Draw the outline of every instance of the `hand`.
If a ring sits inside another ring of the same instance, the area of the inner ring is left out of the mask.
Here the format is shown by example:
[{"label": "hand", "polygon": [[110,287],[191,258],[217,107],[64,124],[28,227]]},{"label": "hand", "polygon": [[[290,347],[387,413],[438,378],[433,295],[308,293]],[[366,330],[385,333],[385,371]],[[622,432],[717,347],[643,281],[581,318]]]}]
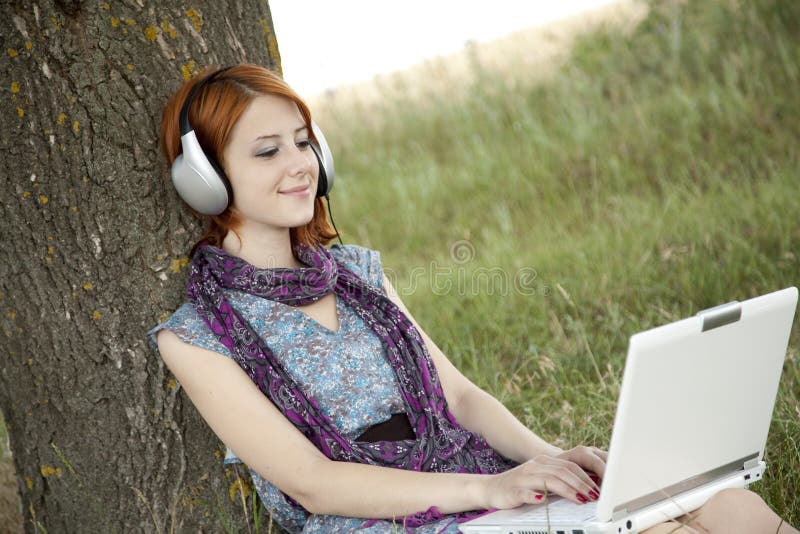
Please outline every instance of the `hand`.
[{"label": "hand", "polygon": [[540,455],[508,471],[487,478],[486,487],[486,500],[488,508],[506,509],[529,503],[543,503],[545,493],[551,492],[577,503],[582,503],[599,498],[599,487],[586,470],[597,474],[601,479],[604,473],[607,453],[595,447],[580,446],[555,455]]},{"label": "hand", "polygon": [[556,455],[556,457],[572,461],[582,467],[589,475],[593,479],[597,478],[596,483],[604,477],[605,467],[609,454],[605,451],[596,447],[579,446],[563,452]]}]

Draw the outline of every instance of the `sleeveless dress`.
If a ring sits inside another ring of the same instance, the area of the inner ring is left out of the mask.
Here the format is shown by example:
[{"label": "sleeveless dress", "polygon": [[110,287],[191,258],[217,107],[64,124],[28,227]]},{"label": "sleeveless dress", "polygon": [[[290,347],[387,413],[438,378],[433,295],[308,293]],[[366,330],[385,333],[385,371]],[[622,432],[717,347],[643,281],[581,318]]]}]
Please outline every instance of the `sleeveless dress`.
[{"label": "sleeveless dress", "polygon": [[[301,310],[291,306],[238,291],[225,289],[226,296],[281,359],[283,365],[307,395],[314,397],[344,435],[355,438],[371,426],[388,420],[393,414],[404,413],[405,409],[393,371],[381,342],[357,314],[337,297],[336,306],[340,329],[335,332],[317,322]],[[250,474],[260,499],[275,521],[289,532],[329,534],[403,532],[403,526],[384,520],[374,521],[358,518],[316,514],[308,516],[290,505],[279,490],[250,468]],[[191,303],[187,302],[166,320],[148,332],[148,341],[157,351],[156,334],[163,329],[171,330],[184,342],[220,353],[230,358],[230,353],[213,335]],[[329,250],[337,260],[359,277],[385,292],[382,286],[383,271],[379,252],[355,245],[332,245]],[[405,531],[417,534],[458,533],[456,519],[446,517],[440,521]],[[228,448],[224,464],[241,463],[235,452]]]}]

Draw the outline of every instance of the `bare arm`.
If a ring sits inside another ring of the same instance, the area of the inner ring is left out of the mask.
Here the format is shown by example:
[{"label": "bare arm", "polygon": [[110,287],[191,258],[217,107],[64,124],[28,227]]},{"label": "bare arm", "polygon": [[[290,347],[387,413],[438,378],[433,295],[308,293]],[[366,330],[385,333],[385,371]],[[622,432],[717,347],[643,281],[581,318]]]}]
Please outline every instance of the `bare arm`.
[{"label": "bare arm", "polygon": [[392,518],[426,510],[431,506],[437,506],[442,513],[478,509],[486,506],[483,475],[422,473],[329,460],[304,437],[260,391],[236,362],[221,354],[184,343],[172,332],[163,329],[158,335],[158,344],[162,357],[209,426],[251,468],[313,513],[322,513],[361,517]]},{"label": "bare arm", "polygon": [[[333,514],[357,517],[392,518],[423,511],[434,505],[443,513],[489,508],[508,508],[527,502],[536,502],[544,487],[575,501],[576,492],[586,494],[597,487],[575,463],[550,456],[546,444],[523,426],[499,403],[466,380],[422,332],[440,373],[446,397],[456,417],[468,427],[482,433],[508,457],[525,459],[538,452],[540,457],[501,475],[423,473],[330,460],[314,447],[259,390],[237,363],[224,355],[184,343],[173,332],[162,330],[158,335],[158,344],[162,357],[213,431],[251,468],[313,513]],[[498,435],[506,423],[524,443],[518,447]]]},{"label": "bare arm", "polygon": [[495,507],[513,506],[531,501],[531,489],[544,489],[544,480],[549,490],[575,501],[579,501],[578,494],[594,500],[599,493],[599,488],[584,470],[592,471],[603,477],[608,453],[595,447],[578,446],[565,451],[546,442],[526,427],[499,401],[478,387],[457,370],[438,347],[418,324],[399,297],[385,275],[382,282],[389,298],[404,311],[420,332],[437,370],[450,410],[462,426],[481,435],[496,450],[505,456],[523,464],[498,478],[522,476],[514,483],[521,483],[517,496],[522,495],[517,501],[500,499]]}]

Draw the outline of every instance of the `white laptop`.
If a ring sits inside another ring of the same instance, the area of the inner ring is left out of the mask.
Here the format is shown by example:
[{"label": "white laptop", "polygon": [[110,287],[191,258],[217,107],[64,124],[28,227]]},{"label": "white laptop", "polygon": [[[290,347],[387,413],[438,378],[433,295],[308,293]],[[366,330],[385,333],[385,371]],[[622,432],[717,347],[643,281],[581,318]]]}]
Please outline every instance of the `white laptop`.
[{"label": "white laptop", "polygon": [[741,302],[734,302],[706,310],[692,317],[631,336],[609,450],[609,457],[598,501],[579,505],[553,495],[544,503],[493,512],[458,526],[463,533],[556,534],[635,533],[698,508],[721,489],[742,488],[761,478],[765,468],[764,451],[798,297],[798,289],[793,287]]}]

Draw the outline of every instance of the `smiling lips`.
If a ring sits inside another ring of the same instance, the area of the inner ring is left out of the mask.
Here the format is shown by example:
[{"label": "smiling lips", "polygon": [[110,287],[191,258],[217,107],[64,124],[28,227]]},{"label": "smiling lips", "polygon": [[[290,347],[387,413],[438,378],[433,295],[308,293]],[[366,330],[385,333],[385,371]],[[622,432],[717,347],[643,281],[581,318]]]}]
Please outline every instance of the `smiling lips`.
[{"label": "smiling lips", "polygon": [[280,194],[288,195],[293,196],[306,196],[309,192],[310,188],[310,184],[303,185],[288,189],[283,191],[279,191]]}]

